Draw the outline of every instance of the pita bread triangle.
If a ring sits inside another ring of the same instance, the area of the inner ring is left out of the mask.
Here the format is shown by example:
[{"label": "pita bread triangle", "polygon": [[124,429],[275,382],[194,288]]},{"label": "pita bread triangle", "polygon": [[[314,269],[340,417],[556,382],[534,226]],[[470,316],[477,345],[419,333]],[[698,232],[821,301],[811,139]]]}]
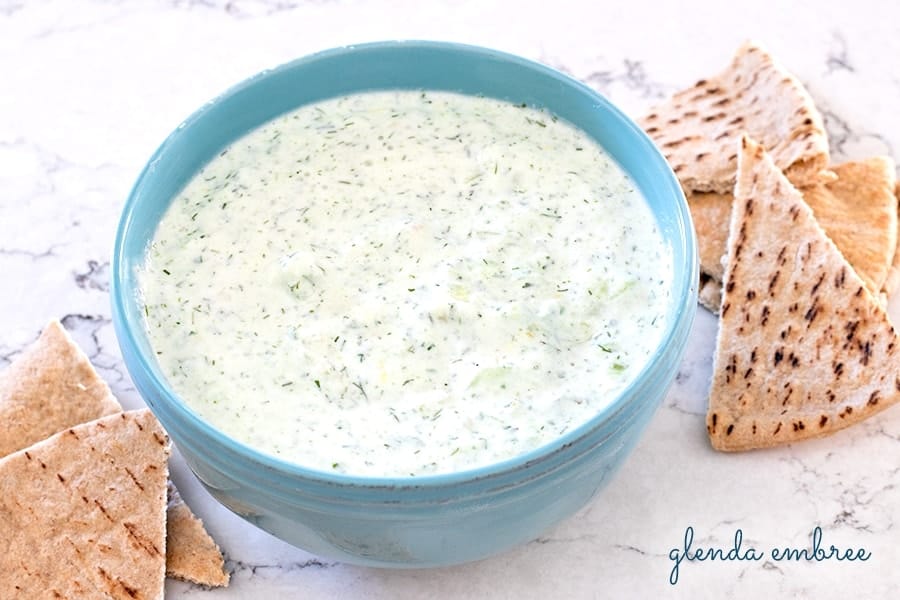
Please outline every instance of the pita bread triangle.
[{"label": "pita bread triangle", "polygon": [[799,81],[759,45],[748,42],[739,48],[730,66],[716,76],[699,81],[692,87],[677,93],[667,102],[650,111],[639,123],[659,147],[678,177],[686,193],[701,192],[730,193],[733,188],[737,164],[737,148],[743,132],[761,142],[771,153],[776,164],[796,186],[812,185],[829,176],[826,170],[829,160],[827,136],[822,118],[809,94]]},{"label": "pita bread triangle", "polygon": [[223,587],[228,585],[230,577],[224,568],[224,562],[220,549],[206,531],[201,520],[197,518],[181,498],[179,493],[173,484],[169,481],[168,491],[166,550],[166,575],[172,577],[208,586]]},{"label": "pita bread triangle", "polygon": [[28,446],[68,427],[121,411],[121,407],[106,384],[98,375],[87,358],[70,337],[58,321],[51,321],[36,342],[30,346],[8,367],[0,372],[0,457]]},{"label": "pita bread triangle", "polygon": [[107,416],[66,430],[0,460],[0,598],[110,598],[128,600],[154,600],[163,597],[165,570],[165,516],[167,464],[170,448],[168,438],[152,414],[148,409]]},{"label": "pita bread triangle", "polygon": [[[59,322],[54,320],[47,325],[37,340],[30,346],[8,367],[0,372],[0,458],[44,439],[60,431],[110,414],[121,413],[123,409],[88,359]],[[167,576],[211,586],[226,586],[229,579],[220,550],[172,485],[168,504],[167,545]]]},{"label": "pita bread triangle", "polygon": [[759,144],[742,138],[728,248],[728,260],[707,417],[707,430],[714,449],[735,451],[772,446],[828,434],[871,416],[900,400],[900,346],[888,316],[813,217],[812,211]]}]

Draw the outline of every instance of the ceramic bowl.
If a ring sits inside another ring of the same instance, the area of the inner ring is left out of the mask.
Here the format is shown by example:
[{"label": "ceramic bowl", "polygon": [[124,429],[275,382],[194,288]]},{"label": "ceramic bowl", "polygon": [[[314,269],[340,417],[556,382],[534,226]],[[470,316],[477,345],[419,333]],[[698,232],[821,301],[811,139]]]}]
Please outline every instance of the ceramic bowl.
[{"label": "ceramic bowl", "polygon": [[[217,500],[248,521],[290,543],[323,557],[356,564],[395,567],[419,567],[454,564],[485,557],[531,540],[590,501],[611,478],[634,447],[667,390],[681,360],[696,309],[697,250],[687,205],[673,173],[647,136],[617,108],[590,88],[555,70],[521,58],[483,48],[436,42],[386,42],[331,49],[262,73],[234,87],[193,114],[164,141],[140,175],[122,212],[114,248],[111,292],[114,323],[124,360],[138,391],[172,437],[193,472]],[[213,428],[172,391],[156,362],[144,328],[135,275],[161,216],[177,193],[198,170],[228,144],[259,125],[302,104],[365,90],[394,88],[448,90],[540,106],[580,128],[599,143],[633,179],[649,203],[672,258],[674,273],[665,331],[660,344],[635,379],[596,416],[547,445],[507,461],[467,471],[411,478],[366,478],[316,471],[283,461],[250,448]]]}]

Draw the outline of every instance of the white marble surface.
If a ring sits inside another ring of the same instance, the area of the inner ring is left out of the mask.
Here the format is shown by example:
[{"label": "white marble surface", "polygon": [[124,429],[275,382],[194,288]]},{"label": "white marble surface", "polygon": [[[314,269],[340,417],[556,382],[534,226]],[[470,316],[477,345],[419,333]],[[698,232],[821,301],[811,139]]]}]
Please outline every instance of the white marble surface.
[{"label": "white marble surface", "polygon": [[[117,218],[133,180],[155,147],[192,110],[241,78],[309,52],[346,43],[393,38],[443,39],[486,45],[537,59],[565,70],[603,92],[634,116],[668,93],[720,68],[746,37],[761,40],[806,82],[825,114],[837,160],[887,152],[900,159],[900,9],[892,2],[824,0],[786,3],[703,1],[659,3],[649,0],[575,2],[503,1],[387,2],[253,0],[89,1],[32,2],[0,0],[0,368],[36,337],[46,320],[61,317],[128,408],[142,404],[123,369],[109,318],[108,263]],[[893,408],[864,424],[826,439],[768,451],[734,455],[715,454],[706,441],[703,416],[716,323],[702,310],[678,379],[642,442],[609,488],[588,507],[536,541],[498,557],[455,568],[404,572],[366,569],[330,563],[276,541],[233,516],[205,495],[177,456],[172,461],[173,477],[224,549],[233,577],[229,589],[210,591],[174,581],[166,584],[169,598],[604,598],[705,598],[889,598],[900,594],[900,408]],[[806,546],[813,527],[821,526],[826,545],[867,548],[872,558],[862,563],[717,562],[683,564],[677,585],[669,585],[669,550],[680,546],[688,525],[695,529],[695,543],[730,548],[736,529],[744,531],[744,547]]]}]

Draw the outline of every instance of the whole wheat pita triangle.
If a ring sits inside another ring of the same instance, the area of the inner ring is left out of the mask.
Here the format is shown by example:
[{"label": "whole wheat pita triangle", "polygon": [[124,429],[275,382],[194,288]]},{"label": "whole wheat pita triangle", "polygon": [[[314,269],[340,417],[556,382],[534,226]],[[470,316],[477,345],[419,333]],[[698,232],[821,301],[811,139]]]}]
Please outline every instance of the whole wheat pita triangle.
[{"label": "whole wheat pita triangle", "polygon": [[659,147],[678,177],[686,193],[707,192],[730,193],[734,185],[740,136],[745,132],[759,141],[772,153],[775,162],[797,186],[812,185],[830,176],[826,169],[829,161],[827,137],[822,118],[809,94],[799,81],[759,45],[747,42],[738,49],[731,64],[724,71],[674,95],[669,101],[651,110],[639,123]]},{"label": "whole wheat pita triangle", "polygon": [[0,457],[30,445],[68,427],[121,411],[121,407],[106,384],[98,375],[87,358],[58,321],[52,321],[45,328],[36,342],[24,350],[10,366],[0,372]]},{"label": "whole wheat pita triangle", "polygon": [[201,520],[195,516],[189,507],[182,499],[174,485],[169,481],[168,490],[166,552],[166,572],[167,576],[208,586],[223,587],[228,585],[231,576],[224,568],[224,560],[220,550],[215,542],[205,529]]},{"label": "whole wheat pita triangle", "polygon": [[[86,356],[68,334],[59,321],[50,321],[36,341],[23,351],[11,365],[0,372],[0,457],[29,446],[65,429],[123,410],[106,383],[97,373]],[[211,586],[226,586],[229,579],[220,550],[174,487],[170,486],[170,494],[167,511],[167,576]]]},{"label": "whole wheat pita triangle", "polygon": [[162,597],[165,573],[165,517],[167,462],[170,448],[168,438],[148,409],[108,416],[66,430],[36,444],[0,459],[0,598],[110,598],[126,600],[154,600]]},{"label": "whole wheat pita triangle", "polygon": [[728,245],[728,260],[706,426],[713,446],[719,450],[734,451],[765,447],[829,434],[875,414],[900,399],[900,347],[887,315],[813,217],[812,211],[759,144],[743,138]]}]

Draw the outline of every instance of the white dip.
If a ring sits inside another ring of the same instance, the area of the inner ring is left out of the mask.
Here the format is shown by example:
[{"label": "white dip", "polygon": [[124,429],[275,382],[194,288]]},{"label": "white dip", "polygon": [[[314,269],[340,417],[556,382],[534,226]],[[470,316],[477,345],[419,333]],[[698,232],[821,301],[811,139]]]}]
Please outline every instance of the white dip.
[{"label": "white dip", "polygon": [[151,345],[172,388],[196,411],[221,431],[264,452],[319,470],[374,476],[409,476],[462,470],[506,459],[549,442],[598,413],[636,374],[660,342],[671,278],[672,262],[647,204],[621,169],[585,134],[545,112],[493,100],[446,93],[407,91],[366,93],[310,105],[272,121],[233,144],[212,161],[181,192],[161,221],[139,277]]}]

